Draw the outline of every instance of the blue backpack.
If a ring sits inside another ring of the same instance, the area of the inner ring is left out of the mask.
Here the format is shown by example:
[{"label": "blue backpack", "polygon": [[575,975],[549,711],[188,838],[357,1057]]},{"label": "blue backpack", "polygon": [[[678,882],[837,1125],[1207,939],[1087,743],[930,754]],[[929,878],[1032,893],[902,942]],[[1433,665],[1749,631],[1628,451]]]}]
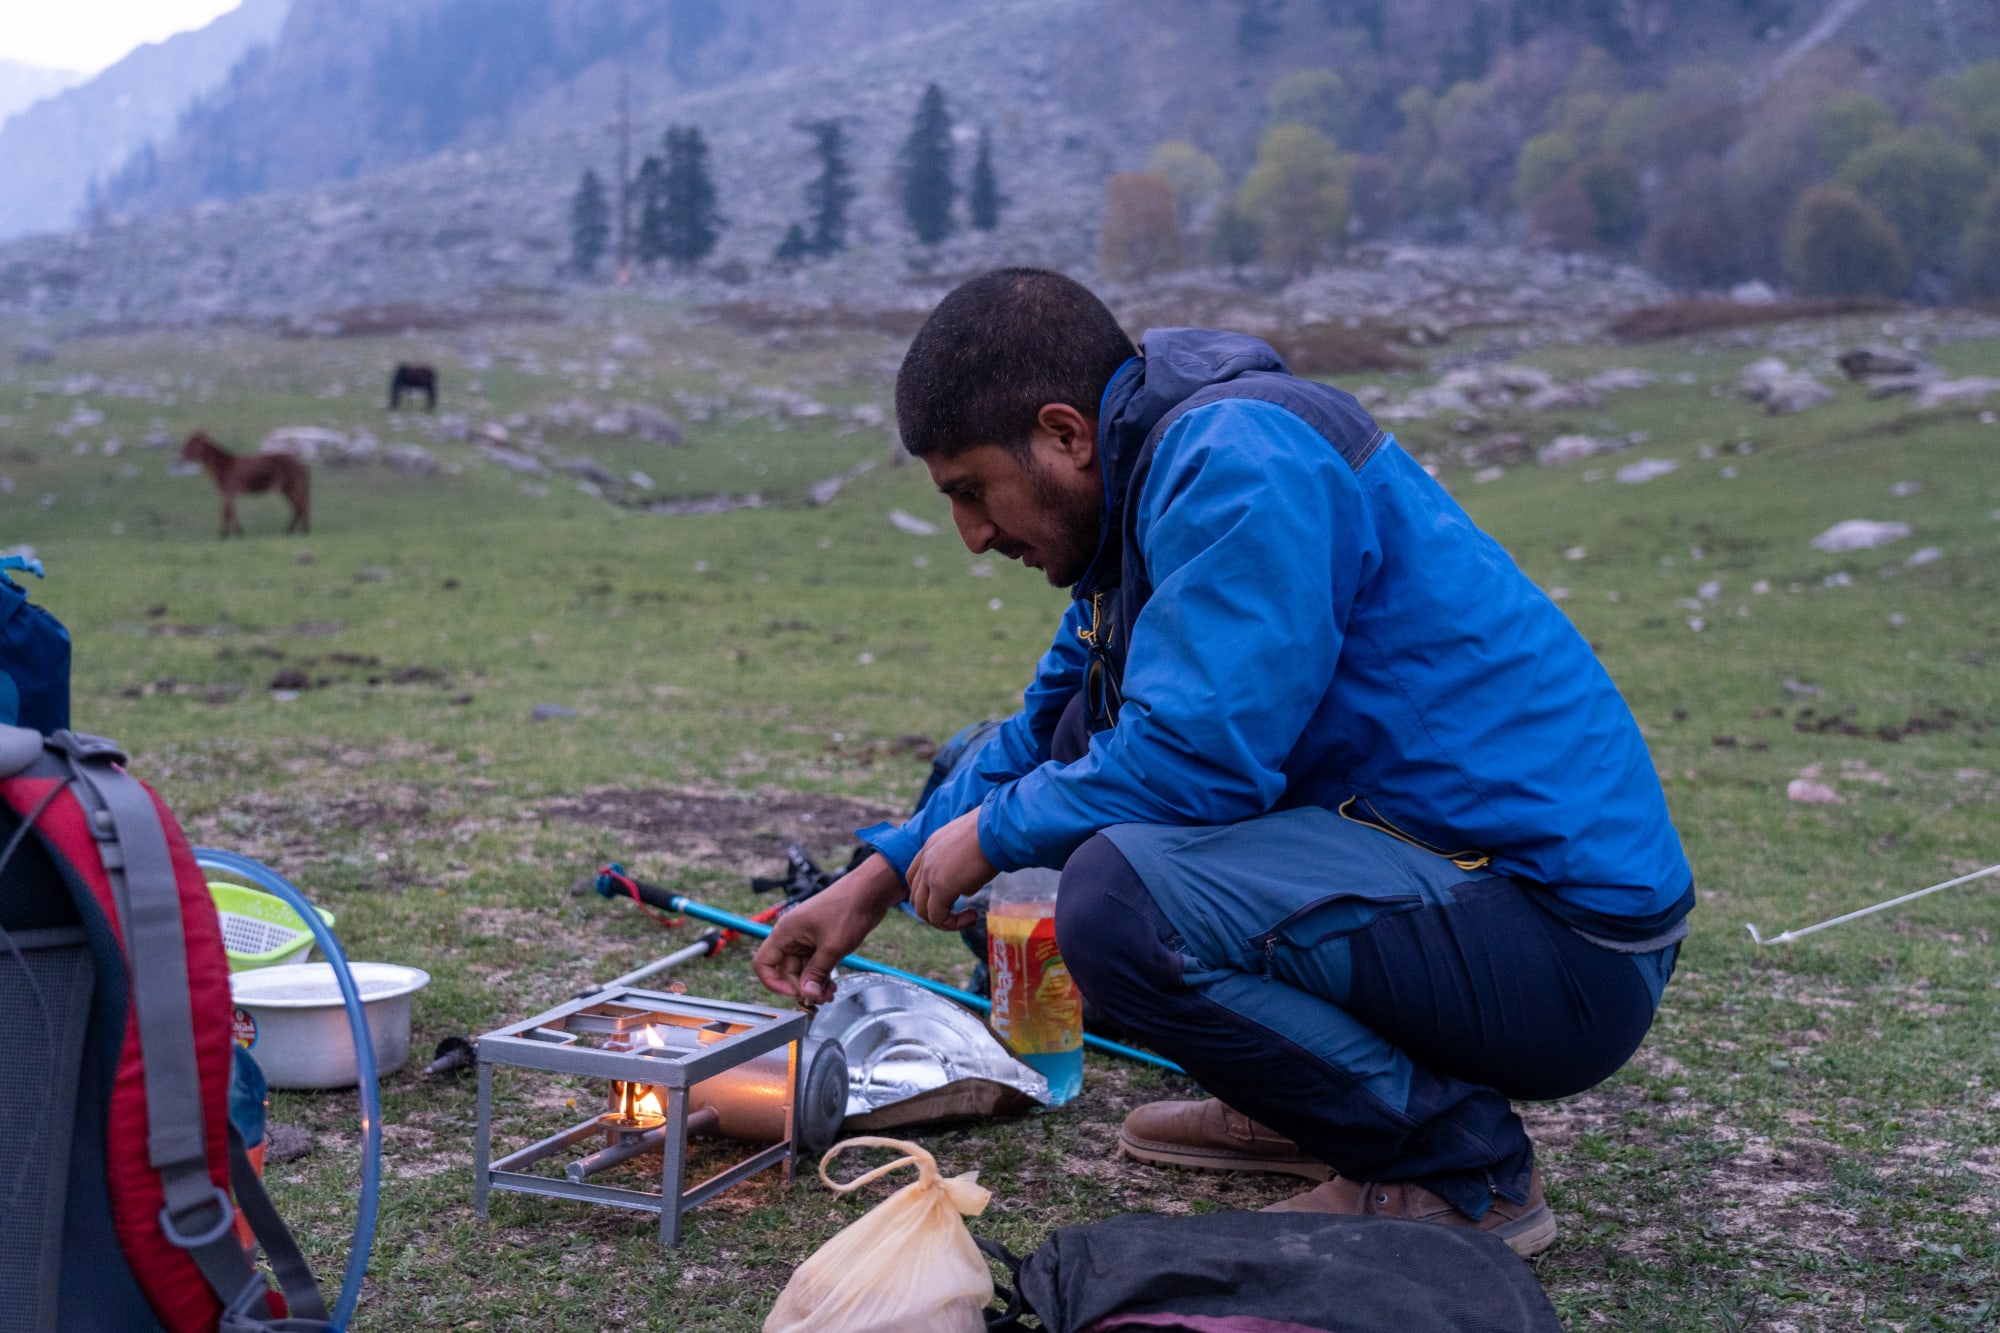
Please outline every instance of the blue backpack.
[{"label": "blue backpack", "polygon": [[[19,725],[49,735],[70,727],[71,646],[67,629],[50,612],[30,602],[25,591],[0,572],[0,725]],[[43,566],[31,556],[13,555],[0,558],[0,571],[23,570],[42,578]]]}]

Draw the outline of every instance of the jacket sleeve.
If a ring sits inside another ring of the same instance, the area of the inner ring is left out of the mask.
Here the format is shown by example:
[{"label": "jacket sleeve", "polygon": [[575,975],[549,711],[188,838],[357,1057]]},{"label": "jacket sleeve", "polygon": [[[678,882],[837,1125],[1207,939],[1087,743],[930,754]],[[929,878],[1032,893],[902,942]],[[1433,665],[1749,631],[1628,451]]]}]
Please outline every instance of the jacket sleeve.
[{"label": "jacket sleeve", "polygon": [[982,848],[996,869],[1062,865],[1080,844],[1104,828],[1126,823],[1206,825],[1236,822],[1268,812],[1287,789],[1286,762],[1330,688],[1353,602],[1381,558],[1357,476],[1320,435],[1298,417],[1273,404],[1237,398],[1190,411],[1163,436],[1139,501],[1135,534],[1154,590],[1131,632],[1117,726],[1093,737],[1086,755],[1068,766],[1047,762],[985,794],[979,829]]},{"label": "jacket sleeve", "polygon": [[1049,758],[1052,736],[1064,710],[1081,685],[1087,653],[1078,632],[1085,625],[1088,603],[1074,601],[1058,626],[1053,643],[1039,663],[1034,680],[1024,693],[1023,708],[1000,727],[932,796],[922,809],[900,826],[886,822],[858,831],[857,836],[881,854],[903,878],[921,846],[938,828],[979,805],[983,797],[995,787],[1031,771]]}]

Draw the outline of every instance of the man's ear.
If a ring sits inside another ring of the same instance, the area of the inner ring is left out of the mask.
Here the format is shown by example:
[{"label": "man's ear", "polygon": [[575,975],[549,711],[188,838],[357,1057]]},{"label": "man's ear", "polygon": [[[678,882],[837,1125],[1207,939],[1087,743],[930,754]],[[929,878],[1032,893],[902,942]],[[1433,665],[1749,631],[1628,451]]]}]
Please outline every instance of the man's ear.
[{"label": "man's ear", "polygon": [[1097,467],[1095,423],[1071,406],[1063,403],[1051,403],[1043,406],[1037,414],[1037,426],[1069,463],[1079,471],[1093,470]]}]

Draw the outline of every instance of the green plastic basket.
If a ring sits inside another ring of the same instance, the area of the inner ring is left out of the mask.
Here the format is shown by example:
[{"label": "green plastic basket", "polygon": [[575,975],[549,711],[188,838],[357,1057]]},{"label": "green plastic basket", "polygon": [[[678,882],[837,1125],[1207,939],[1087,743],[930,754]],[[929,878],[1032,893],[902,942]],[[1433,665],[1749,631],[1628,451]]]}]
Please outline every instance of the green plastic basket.
[{"label": "green plastic basket", "polygon": [[[272,894],[230,883],[210,881],[208,887],[220,918],[227,957],[232,972],[260,968],[301,959],[313,944],[313,935],[304,920],[285,902]],[[324,924],[332,926],[337,918],[323,908],[315,908]]]}]

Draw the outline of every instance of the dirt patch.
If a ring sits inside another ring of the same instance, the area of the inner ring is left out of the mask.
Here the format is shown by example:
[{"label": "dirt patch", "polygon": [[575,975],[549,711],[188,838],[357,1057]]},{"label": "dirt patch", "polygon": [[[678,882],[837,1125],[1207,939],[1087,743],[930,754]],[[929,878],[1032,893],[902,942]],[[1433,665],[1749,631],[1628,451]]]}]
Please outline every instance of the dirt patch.
[{"label": "dirt patch", "polygon": [[762,334],[777,330],[868,331],[896,338],[912,338],[927,316],[929,310],[910,308],[860,309],[837,304],[822,308],[800,308],[759,301],[736,301],[701,306],[697,312],[743,332]]},{"label": "dirt patch", "polygon": [[1777,301],[1755,304],[1710,299],[1678,300],[1636,309],[1611,322],[1607,330],[1613,338],[1626,342],[1649,341],[1696,333],[1819,318],[1868,313],[1898,308],[1895,302],[1869,297],[1845,297],[1814,300]]},{"label": "dirt patch", "polygon": [[663,853],[683,862],[739,867],[749,860],[783,858],[787,844],[799,843],[818,856],[854,845],[853,830],[898,815],[891,808],[851,798],[767,789],[753,793],[668,789],[601,788],[543,803],[540,810],[549,819],[618,830],[632,840],[633,851]]},{"label": "dirt patch", "polygon": [[1312,376],[1413,369],[1422,363],[1389,344],[1388,331],[1373,327],[1351,328],[1335,323],[1309,323],[1273,335],[1271,340],[1294,374]]}]

